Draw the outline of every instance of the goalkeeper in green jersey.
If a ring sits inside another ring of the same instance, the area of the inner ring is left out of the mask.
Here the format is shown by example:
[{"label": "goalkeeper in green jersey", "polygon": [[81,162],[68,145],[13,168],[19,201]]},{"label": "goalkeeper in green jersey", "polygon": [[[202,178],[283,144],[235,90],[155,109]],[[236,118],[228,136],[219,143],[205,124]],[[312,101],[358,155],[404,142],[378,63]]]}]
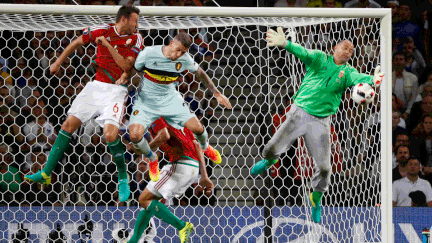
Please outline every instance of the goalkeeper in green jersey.
[{"label": "goalkeeper in green jersey", "polygon": [[[263,172],[278,161],[279,156],[289,148],[298,137],[303,136],[308,151],[315,160],[315,169],[312,179],[313,192],[308,196],[312,207],[312,220],[317,223],[321,221],[321,199],[329,186],[331,169],[330,156],[330,116],[336,113],[341,101],[342,96],[347,88],[360,83],[367,83],[377,87],[382,81],[384,74],[379,72],[380,66],[376,67],[374,76],[359,73],[355,68],[348,64],[354,50],[353,44],[348,40],[341,41],[334,48],[334,54],[330,55],[318,50],[309,50],[286,39],[281,27],[277,27],[277,32],[271,29],[266,34],[267,46],[280,46],[297,57],[306,65],[306,74],[298,91],[293,98],[294,102],[286,116],[286,119],[263,150],[263,159],[253,166],[251,173],[257,175]],[[288,36],[295,38],[291,32]]]}]

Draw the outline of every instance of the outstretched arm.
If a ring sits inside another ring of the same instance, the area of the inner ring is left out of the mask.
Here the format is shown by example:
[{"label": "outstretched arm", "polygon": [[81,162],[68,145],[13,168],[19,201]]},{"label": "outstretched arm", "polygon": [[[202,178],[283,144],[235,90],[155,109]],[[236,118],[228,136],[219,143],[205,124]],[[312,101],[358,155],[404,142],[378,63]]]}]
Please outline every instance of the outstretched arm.
[{"label": "outstretched arm", "polygon": [[100,44],[106,47],[109,51],[115,61],[117,65],[119,65],[121,69],[125,72],[129,71],[132,68],[135,61],[135,58],[131,57],[132,56],[127,57],[123,57],[106,39],[104,36],[100,36],[95,39],[96,43]]},{"label": "outstretched arm", "polygon": [[293,43],[291,41],[287,41],[287,45],[283,48],[286,50],[291,53],[298,58],[306,65],[308,66],[312,64],[314,60],[320,59],[319,58],[319,52],[321,51],[315,50],[309,50],[299,44]]},{"label": "outstretched arm", "polygon": [[70,43],[65,49],[56,61],[50,67],[50,74],[52,75],[58,72],[62,63],[63,63],[65,59],[79,47],[83,45],[84,43],[83,38],[84,37],[80,36],[79,37]]},{"label": "outstretched arm", "polygon": [[194,73],[200,81],[201,82],[214,94],[219,104],[223,105],[224,106],[229,109],[233,108],[227,97],[220,93],[210,78],[200,66],[196,72],[194,72]]},{"label": "outstretched arm", "polygon": [[215,96],[219,94],[221,94],[216,87],[210,78],[200,66],[197,71],[193,73],[196,75],[200,82],[202,82]]},{"label": "outstretched arm", "polygon": [[[267,46],[277,46],[283,48],[291,53],[302,61],[305,65],[309,65],[313,63],[313,61],[317,59],[320,54],[320,51],[314,50],[308,50],[302,46],[294,43],[288,40],[287,40],[281,27],[277,27],[277,32],[271,29],[266,33]],[[290,32],[287,37],[291,37],[292,40],[295,40],[296,37],[294,32]]]},{"label": "outstretched arm", "polygon": [[367,83],[376,87],[379,87],[382,81],[385,74],[384,72],[380,72],[380,65],[378,65],[375,69],[374,74],[373,76],[361,73],[359,73],[356,69],[352,68],[353,69],[351,73],[349,73],[347,80],[347,84],[349,87],[354,86],[359,83]]}]

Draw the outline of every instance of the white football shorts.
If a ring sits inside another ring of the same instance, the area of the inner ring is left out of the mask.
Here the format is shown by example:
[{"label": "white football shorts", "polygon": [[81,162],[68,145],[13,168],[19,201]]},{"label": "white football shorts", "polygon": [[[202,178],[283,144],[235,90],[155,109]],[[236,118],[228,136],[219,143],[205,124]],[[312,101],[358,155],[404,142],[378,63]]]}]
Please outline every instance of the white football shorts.
[{"label": "white football shorts", "polygon": [[153,194],[159,197],[163,197],[167,200],[171,199],[174,197],[178,197],[182,196],[189,187],[194,183],[199,182],[199,169],[197,161],[182,159],[172,163],[170,163],[164,166],[161,171],[160,178],[157,182],[150,181],[146,188]]},{"label": "white football shorts", "polygon": [[111,124],[120,127],[125,110],[125,104],[127,97],[127,88],[123,86],[119,85],[106,83],[94,80],[96,81],[89,82],[74,100],[70,109],[69,109],[67,114],[76,117],[83,123],[95,117],[99,117],[94,120],[102,127],[107,124]]}]

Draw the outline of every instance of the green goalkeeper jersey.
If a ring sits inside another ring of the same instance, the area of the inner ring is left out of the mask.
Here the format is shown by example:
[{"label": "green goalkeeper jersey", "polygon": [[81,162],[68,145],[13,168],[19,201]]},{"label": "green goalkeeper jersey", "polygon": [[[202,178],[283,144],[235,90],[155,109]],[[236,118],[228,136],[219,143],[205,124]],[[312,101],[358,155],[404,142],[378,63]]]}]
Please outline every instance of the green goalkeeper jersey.
[{"label": "green goalkeeper jersey", "polygon": [[355,68],[348,64],[342,65],[336,65],[332,55],[328,55],[321,51],[317,50],[308,50],[302,46],[289,41],[285,49],[301,60],[306,66],[306,72],[301,85],[294,97],[294,103],[310,114],[319,117],[326,117],[336,113],[340,104],[342,96],[348,87],[354,86],[359,83],[367,83],[373,86],[373,76],[359,73]]}]

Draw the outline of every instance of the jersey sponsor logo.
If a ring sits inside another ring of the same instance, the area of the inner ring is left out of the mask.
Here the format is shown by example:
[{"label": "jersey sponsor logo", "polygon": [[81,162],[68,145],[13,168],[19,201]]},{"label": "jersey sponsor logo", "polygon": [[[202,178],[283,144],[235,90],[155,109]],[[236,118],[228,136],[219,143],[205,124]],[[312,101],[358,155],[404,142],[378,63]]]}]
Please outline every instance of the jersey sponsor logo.
[{"label": "jersey sponsor logo", "polygon": [[155,63],[154,61],[153,65],[156,66],[158,66],[156,61]]},{"label": "jersey sponsor logo", "polygon": [[177,64],[176,62],[176,66],[175,66],[177,71],[179,71],[181,69],[182,65],[179,61]]},{"label": "jersey sponsor logo", "polygon": [[137,115],[139,112],[140,111],[136,110],[133,112],[133,115]]}]

